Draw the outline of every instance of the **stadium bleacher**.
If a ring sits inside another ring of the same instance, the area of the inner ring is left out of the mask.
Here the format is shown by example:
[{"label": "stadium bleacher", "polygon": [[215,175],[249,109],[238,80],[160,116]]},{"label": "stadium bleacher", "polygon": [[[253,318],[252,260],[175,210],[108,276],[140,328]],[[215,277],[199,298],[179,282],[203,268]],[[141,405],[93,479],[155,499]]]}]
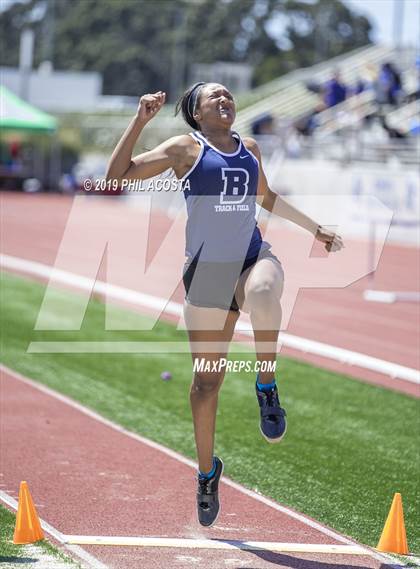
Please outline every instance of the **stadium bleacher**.
[{"label": "stadium bleacher", "polygon": [[260,99],[238,112],[235,127],[242,135],[250,134],[251,123],[261,114],[269,112],[275,119],[296,118],[302,114],[311,110],[319,101],[319,97],[307,89],[305,83],[309,81],[321,84],[327,81],[330,77],[333,69],[338,68],[342,76],[344,82],[350,84],[354,83],[368,65],[379,65],[383,62],[393,58],[395,54],[392,48],[384,46],[372,45],[323,62],[314,66],[289,73],[254,90],[251,98]]},{"label": "stadium bleacher", "polygon": [[[280,158],[285,154],[289,156],[310,158],[326,151],[326,158],[345,160],[358,160],[358,149],[366,149],[369,145],[365,139],[359,144],[351,143],[355,136],[347,136],[363,125],[363,120],[377,111],[378,107],[373,89],[369,89],[351,97],[335,107],[318,112],[316,116],[317,131],[313,137],[299,137],[298,141],[293,129],[296,122],[316,108],[321,99],[320,94],[307,89],[310,83],[324,85],[331,77],[334,70],[338,69],[344,83],[349,86],[354,86],[358,80],[377,72],[382,64],[388,61],[397,61],[407,94],[418,89],[415,65],[415,49],[396,50],[384,45],[370,45],[306,68],[293,71],[237,97],[237,116],[234,127],[242,136],[251,135],[252,125],[261,115],[272,115],[276,125],[274,136],[264,135],[258,140],[266,162]],[[108,112],[81,117],[80,128],[87,132],[85,137],[103,145],[108,150],[115,145],[131,114]],[[172,104],[164,107],[157,117],[146,127],[138,151],[153,147],[167,137],[186,132],[185,124],[180,116],[174,119],[174,109]],[[388,138],[378,140],[379,136],[370,136],[370,129],[366,127],[364,139],[371,137],[373,151],[368,148],[359,159],[363,161],[391,156],[395,149],[402,162],[415,162],[419,142],[414,138],[401,144],[394,139],[390,145]],[[417,109],[415,104],[405,109],[385,108],[386,120],[390,127],[396,129],[401,123],[404,129]],[[346,149],[333,149],[338,140],[342,144],[344,138]],[[380,144],[379,153],[373,146]]]},{"label": "stadium bleacher", "polygon": [[[260,99],[238,112],[235,128],[243,135],[251,134],[253,122],[263,115],[271,115],[276,123],[275,136],[261,136],[257,138],[266,161],[273,161],[289,156],[296,158],[322,158],[347,162],[357,160],[364,162],[397,160],[406,164],[417,164],[420,148],[420,138],[409,135],[417,133],[419,104],[416,100],[406,103],[418,88],[414,49],[398,50],[382,46],[370,46],[311,67],[292,72],[253,91],[252,98]],[[355,86],[357,81],[369,74],[375,76],[383,63],[397,60],[402,79],[404,98],[399,108],[377,103],[375,89],[371,87],[335,106],[317,112],[315,118],[316,127],[311,136],[298,136],[294,129],[299,120],[309,115],[320,104],[321,96],[308,88],[308,83],[323,85],[330,79],[334,70],[339,70],[343,83],[349,87]]]}]

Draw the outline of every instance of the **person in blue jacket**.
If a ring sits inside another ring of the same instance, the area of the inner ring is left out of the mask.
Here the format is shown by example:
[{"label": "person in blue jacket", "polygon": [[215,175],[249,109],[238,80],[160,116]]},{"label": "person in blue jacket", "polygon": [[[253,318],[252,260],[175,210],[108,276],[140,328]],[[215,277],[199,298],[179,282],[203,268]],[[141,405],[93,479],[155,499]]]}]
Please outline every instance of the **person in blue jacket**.
[{"label": "person in blue jacket", "polygon": [[332,79],[327,82],[324,88],[324,102],[327,107],[332,107],[342,102],[346,99],[347,94],[347,90],[346,86],[342,80],[339,71],[335,71]]}]

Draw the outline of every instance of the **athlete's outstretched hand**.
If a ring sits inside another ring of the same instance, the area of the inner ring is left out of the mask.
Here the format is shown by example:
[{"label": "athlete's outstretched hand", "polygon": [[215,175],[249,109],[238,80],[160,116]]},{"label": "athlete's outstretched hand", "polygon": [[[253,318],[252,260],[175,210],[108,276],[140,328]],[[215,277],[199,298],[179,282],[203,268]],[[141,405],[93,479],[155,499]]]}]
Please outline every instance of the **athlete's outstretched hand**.
[{"label": "athlete's outstretched hand", "polygon": [[165,102],[166,98],[166,93],[159,91],[153,94],[147,94],[143,95],[140,99],[138,108],[137,112],[137,116],[139,120],[146,123],[154,117],[159,111]]},{"label": "athlete's outstretched hand", "polygon": [[328,252],[333,252],[338,251],[344,247],[344,245],[341,237],[335,233],[329,230],[322,226],[319,226],[317,232],[315,236],[316,239],[324,243],[325,243],[325,247]]}]

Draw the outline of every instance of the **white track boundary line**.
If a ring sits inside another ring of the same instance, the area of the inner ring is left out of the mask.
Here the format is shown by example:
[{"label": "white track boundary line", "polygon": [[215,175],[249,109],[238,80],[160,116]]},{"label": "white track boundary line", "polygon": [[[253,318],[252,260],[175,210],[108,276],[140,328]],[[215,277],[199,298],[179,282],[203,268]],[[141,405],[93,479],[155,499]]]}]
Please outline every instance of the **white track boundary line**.
[{"label": "white track boundary line", "polygon": [[[115,300],[127,302],[140,306],[161,310],[165,309],[170,315],[183,316],[183,306],[175,302],[168,302],[163,298],[137,292],[126,288],[108,284],[102,281],[95,281],[86,277],[58,269],[44,264],[6,255],[0,255],[0,265],[11,270],[15,270],[47,279],[54,277],[54,281],[69,285],[79,289],[91,291],[93,286],[95,291]],[[420,385],[420,371],[415,369],[353,351],[285,333],[280,333],[279,339],[283,345],[297,350],[334,360],[342,363],[356,366]],[[253,331],[245,330],[240,332],[251,337]],[[248,324],[238,321],[246,326]],[[36,345],[36,341],[30,344]]]},{"label": "white track boundary line", "polygon": [[64,535],[67,544],[128,546],[157,547],[197,549],[236,550],[252,551],[259,550],[266,550],[276,552],[315,553],[335,554],[358,555],[367,555],[367,551],[363,547],[356,545],[318,544],[290,543],[247,541],[212,539],[198,539],[131,537],[115,536],[88,536]]},{"label": "white track boundary line", "polygon": [[[67,536],[65,536],[58,530],[40,518],[41,528],[50,535],[74,555],[85,562],[86,562],[88,567],[92,569],[108,569],[108,567],[100,561],[80,547],[67,541]],[[0,490],[0,500],[11,508],[17,511],[18,507],[18,502],[12,497],[5,492]]]},{"label": "white track boundary line", "polygon": [[[8,374],[20,381],[66,404],[84,414],[114,430],[165,454],[170,457],[192,468],[196,471],[199,465],[196,462],[160,444],[134,433],[111,421],[103,417],[97,413],[69,398],[35,381],[28,378],[0,363],[0,371]],[[279,511],[298,521],[303,524],[312,528],[344,544],[354,546],[359,546],[356,542],[289,508],[281,505],[264,496],[246,488],[224,476],[223,477],[223,483],[275,510]],[[389,567],[395,569],[399,569],[404,566],[399,564],[395,564],[393,558],[387,555],[366,547],[366,554],[384,563]]]}]

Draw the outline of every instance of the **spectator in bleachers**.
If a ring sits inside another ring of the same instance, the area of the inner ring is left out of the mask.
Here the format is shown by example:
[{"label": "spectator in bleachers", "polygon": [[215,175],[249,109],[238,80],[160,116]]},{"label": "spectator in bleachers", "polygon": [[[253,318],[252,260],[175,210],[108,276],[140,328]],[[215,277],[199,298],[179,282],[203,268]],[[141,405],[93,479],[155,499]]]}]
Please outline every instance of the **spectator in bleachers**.
[{"label": "spectator in bleachers", "polygon": [[271,114],[267,113],[261,115],[254,120],[251,124],[251,130],[253,135],[264,135],[268,134],[270,135],[274,134],[274,120]]},{"label": "spectator in bleachers", "polygon": [[378,76],[377,85],[377,103],[383,104],[398,105],[402,92],[402,84],[400,72],[391,62],[387,62],[382,65]]},{"label": "spectator in bleachers", "polygon": [[341,78],[339,71],[336,70],[331,80],[326,83],[324,87],[324,101],[327,108],[332,107],[342,102],[346,99],[347,93],[347,88]]},{"label": "spectator in bleachers", "polygon": [[363,92],[366,91],[367,87],[367,86],[363,78],[359,77],[358,77],[356,81],[356,84],[354,88],[353,93],[354,95],[358,95]]},{"label": "spectator in bleachers", "polygon": [[298,133],[304,136],[311,136],[316,128],[318,127],[317,115],[325,109],[324,103],[321,103],[308,113],[306,113],[294,122],[294,127]]},{"label": "spectator in bleachers", "polygon": [[361,72],[361,78],[364,84],[366,90],[374,90],[377,84],[378,72],[377,66],[371,63],[367,63],[363,68]]},{"label": "spectator in bleachers", "polygon": [[414,90],[410,95],[408,99],[408,102],[418,100],[420,97],[420,56],[417,56],[415,62],[416,85]]}]

